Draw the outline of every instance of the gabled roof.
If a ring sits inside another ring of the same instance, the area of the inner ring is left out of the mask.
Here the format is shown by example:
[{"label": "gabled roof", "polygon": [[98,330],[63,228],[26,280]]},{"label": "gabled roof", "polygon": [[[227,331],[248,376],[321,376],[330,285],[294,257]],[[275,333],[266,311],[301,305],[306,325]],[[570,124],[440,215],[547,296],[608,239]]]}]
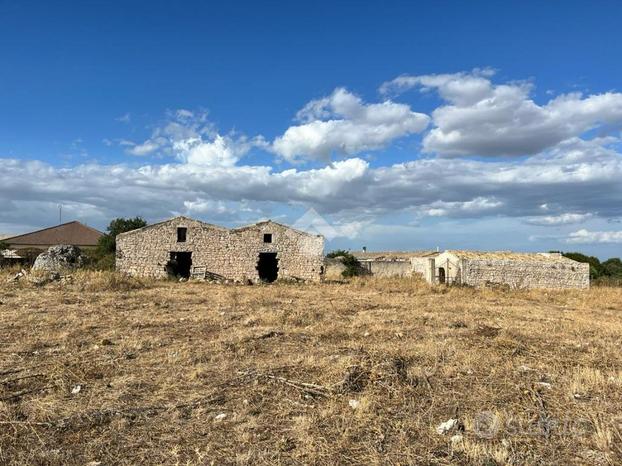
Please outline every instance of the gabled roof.
[{"label": "gabled roof", "polygon": [[319,237],[323,236],[319,234],[314,234],[300,230],[284,224],[268,219],[263,221],[258,222],[248,225],[231,229],[232,232],[237,232],[242,231],[253,228],[259,226],[271,224],[280,227],[296,232],[303,235],[314,237]]},{"label": "gabled roof", "polygon": [[184,216],[177,216],[162,221],[147,225],[143,227],[126,232],[120,233],[117,237],[134,234],[143,231],[177,220],[185,220],[201,224],[203,226],[224,231],[228,230],[227,228],[212,224],[204,222],[199,220]]},{"label": "gabled roof", "polygon": [[7,238],[3,240],[12,246],[45,245],[52,245],[65,244],[79,246],[95,246],[103,233],[93,228],[87,226],[77,221],[70,222],[24,234]]},{"label": "gabled roof", "polygon": [[323,235],[317,235],[302,231],[280,223],[269,220],[262,221],[252,224],[232,229],[208,223],[185,216],[178,216],[166,220],[148,225],[144,227],[119,234],[118,237],[129,235],[144,231],[163,224],[177,220],[186,220],[190,222],[194,222],[200,224],[205,227],[233,233],[244,231],[259,226],[271,224],[296,232],[300,234],[312,237],[320,237]]}]

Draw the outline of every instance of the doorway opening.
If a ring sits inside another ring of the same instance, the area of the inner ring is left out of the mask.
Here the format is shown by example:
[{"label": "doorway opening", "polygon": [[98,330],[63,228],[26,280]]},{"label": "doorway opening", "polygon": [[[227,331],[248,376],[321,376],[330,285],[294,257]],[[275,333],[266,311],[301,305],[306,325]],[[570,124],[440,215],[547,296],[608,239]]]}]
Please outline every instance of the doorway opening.
[{"label": "doorway opening", "polygon": [[446,282],[446,273],[444,268],[440,266],[439,271],[438,277],[439,283],[441,283],[442,284]]},{"label": "doorway opening", "polygon": [[167,271],[169,275],[177,277],[185,278],[189,278],[191,269],[192,261],[192,252],[170,252],[170,259],[167,265]]},{"label": "doorway opening", "polygon": [[278,275],[278,264],[277,253],[260,253],[256,269],[257,268],[260,280],[266,282],[273,282],[277,279]]}]

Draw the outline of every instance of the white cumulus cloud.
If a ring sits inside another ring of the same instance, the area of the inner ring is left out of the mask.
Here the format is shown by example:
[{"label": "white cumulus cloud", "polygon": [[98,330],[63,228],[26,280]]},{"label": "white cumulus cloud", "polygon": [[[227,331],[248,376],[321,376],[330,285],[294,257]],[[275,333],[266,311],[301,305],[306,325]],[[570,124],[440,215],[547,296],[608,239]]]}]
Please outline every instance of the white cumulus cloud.
[{"label": "white cumulus cloud", "polygon": [[338,88],[330,96],[310,102],[296,115],[301,124],[288,128],[283,135],[276,138],[272,145],[273,151],[288,161],[296,161],[304,158],[328,161],[332,154],[353,155],[364,151],[382,148],[394,140],[412,134],[421,132],[428,126],[429,118],[426,114],[413,112],[408,105],[396,103],[388,100],[381,103],[367,104],[358,97],[343,88]]},{"label": "white cumulus cloud", "polygon": [[584,244],[607,243],[622,243],[622,231],[591,231],[586,229],[583,229],[570,233],[564,241],[571,244]]},{"label": "white cumulus cloud", "polygon": [[605,125],[618,125],[622,123],[622,93],[609,92],[585,96],[579,93],[561,95],[540,106],[531,97],[532,85],[526,82],[492,83],[490,71],[476,71],[471,73],[413,76],[402,76],[381,86],[381,92],[402,92],[411,88],[419,88],[425,91],[436,90],[445,103],[434,110],[432,114],[434,127],[425,136],[423,142],[425,151],[452,156],[474,155],[489,156],[511,156],[536,154],[567,139],[580,136],[592,129]]}]

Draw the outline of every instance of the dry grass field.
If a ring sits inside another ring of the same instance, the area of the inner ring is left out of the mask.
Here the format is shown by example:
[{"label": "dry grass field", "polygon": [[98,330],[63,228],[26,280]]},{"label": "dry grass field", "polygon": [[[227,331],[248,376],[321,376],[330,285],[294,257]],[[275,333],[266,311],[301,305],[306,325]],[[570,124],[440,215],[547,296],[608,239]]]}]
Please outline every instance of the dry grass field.
[{"label": "dry grass field", "polygon": [[[432,287],[415,280],[358,279],[345,284],[244,286],[132,281],[110,273],[79,273],[72,283],[55,283],[37,287],[24,282],[0,285],[0,464],[91,465],[148,464],[621,464],[622,458],[622,288],[596,288],[589,291],[517,291]],[[455,419],[447,433],[436,431],[440,424]]]}]

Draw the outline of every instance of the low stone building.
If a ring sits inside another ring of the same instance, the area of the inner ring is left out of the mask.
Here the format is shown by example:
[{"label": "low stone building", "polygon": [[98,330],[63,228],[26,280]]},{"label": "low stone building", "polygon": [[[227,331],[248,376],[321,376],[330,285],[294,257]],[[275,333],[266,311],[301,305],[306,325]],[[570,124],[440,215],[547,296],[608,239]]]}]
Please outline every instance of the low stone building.
[{"label": "low stone building", "polygon": [[449,250],[427,259],[427,266],[424,272],[427,281],[434,283],[461,284],[472,286],[501,285],[506,285],[512,288],[547,288],[554,289],[577,288],[589,288],[589,264],[576,262],[557,253],[484,252]]},{"label": "low stone building", "polygon": [[462,284],[470,286],[505,285],[516,288],[589,288],[589,264],[580,263],[565,257],[558,253],[485,252],[449,250],[443,252],[425,251],[403,252],[354,252],[353,254],[372,275],[383,277],[397,277],[420,276],[429,283]]},{"label": "low stone building", "polygon": [[162,278],[169,276],[189,277],[194,274],[223,278],[241,282],[269,282],[279,279],[294,279],[320,281],[323,271],[323,258],[324,240],[322,236],[309,234],[272,221],[266,221],[239,228],[229,229],[181,216],[118,235],[117,240],[116,267],[118,271],[135,276]]},{"label": "low stone building", "polygon": [[371,275],[381,277],[409,277],[417,273],[424,275],[428,263],[427,258],[438,254],[431,251],[390,252],[389,252],[363,252],[352,252],[363,268],[368,271]]}]

